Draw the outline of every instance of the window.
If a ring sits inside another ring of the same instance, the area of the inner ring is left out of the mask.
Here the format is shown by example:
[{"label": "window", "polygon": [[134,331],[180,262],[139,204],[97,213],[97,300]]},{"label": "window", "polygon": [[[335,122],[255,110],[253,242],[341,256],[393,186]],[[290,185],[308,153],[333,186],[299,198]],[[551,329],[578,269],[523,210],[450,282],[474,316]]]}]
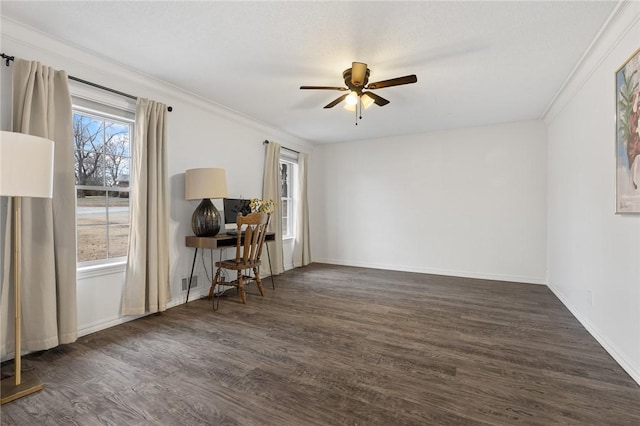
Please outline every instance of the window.
[{"label": "window", "polygon": [[75,105],[73,114],[77,228],[77,257],[79,263],[102,263],[120,260],[127,255],[129,226],[129,185],[131,161],[131,146],[133,130],[133,121],[131,115],[124,111],[120,115],[104,112],[110,110],[108,106],[102,111],[82,107]]},{"label": "window", "polygon": [[297,171],[297,157],[293,157],[282,155],[280,161],[281,196],[281,204],[282,226],[283,239],[295,238],[295,205],[296,201],[295,196],[295,186]]}]

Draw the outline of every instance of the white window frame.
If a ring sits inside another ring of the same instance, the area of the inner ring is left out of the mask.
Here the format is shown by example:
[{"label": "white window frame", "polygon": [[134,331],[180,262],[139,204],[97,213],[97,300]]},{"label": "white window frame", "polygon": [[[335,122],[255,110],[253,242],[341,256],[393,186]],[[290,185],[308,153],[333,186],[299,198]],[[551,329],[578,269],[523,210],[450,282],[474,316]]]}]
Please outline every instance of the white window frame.
[{"label": "white window frame", "polygon": [[297,153],[282,149],[279,161],[280,164],[285,163],[289,166],[289,173],[288,180],[289,186],[288,197],[281,196],[281,213],[284,217],[284,211],[282,211],[282,201],[286,200],[288,208],[286,214],[287,214],[288,228],[290,232],[286,233],[284,229],[282,239],[285,240],[294,239],[296,235],[297,190],[298,157]]},{"label": "white window frame", "polygon": [[[130,160],[132,162],[135,131],[135,101],[122,98],[116,95],[106,94],[102,91],[96,90],[79,85],[70,85],[73,113],[78,113],[93,116],[99,119],[111,120],[129,124],[129,144]],[[127,258],[126,256],[110,257],[88,261],[78,261],[78,278],[83,278],[124,271]],[[76,202],[77,204],[77,189],[108,190],[101,186],[79,186],[75,185]],[[121,192],[130,192],[130,188],[125,188]],[[108,253],[108,225],[107,227],[107,255]],[[106,208],[107,224],[109,212]],[[76,222],[76,236],[78,227]]]}]

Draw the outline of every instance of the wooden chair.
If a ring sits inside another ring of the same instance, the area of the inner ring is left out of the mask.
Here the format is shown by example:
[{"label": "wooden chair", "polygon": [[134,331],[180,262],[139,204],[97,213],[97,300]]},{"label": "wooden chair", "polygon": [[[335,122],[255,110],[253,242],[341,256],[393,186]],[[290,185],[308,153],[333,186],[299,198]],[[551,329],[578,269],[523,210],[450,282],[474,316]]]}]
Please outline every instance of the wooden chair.
[{"label": "wooden chair", "polygon": [[[219,298],[216,306],[216,285],[231,285],[236,287],[239,292],[242,303],[246,303],[246,296],[245,285],[251,281],[255,281],[257,285],[260,295],[264,296],[261,278],[259,271],[261,254],[267,230],[267,226],[270,218],[270,214],[264,213],[251,213],[245,216],[239,213],[237,219],[237,234],[235,258],[216,262],[217,271],[214,277],[210,291],[209,297],[213,299],[213,309],[216,310],[219,304]],[[220,279],[222,269],[236,271],[236,280],[228,282],[221,282]],[[244,273],[245,270],[253,271],[253,276]]]}]

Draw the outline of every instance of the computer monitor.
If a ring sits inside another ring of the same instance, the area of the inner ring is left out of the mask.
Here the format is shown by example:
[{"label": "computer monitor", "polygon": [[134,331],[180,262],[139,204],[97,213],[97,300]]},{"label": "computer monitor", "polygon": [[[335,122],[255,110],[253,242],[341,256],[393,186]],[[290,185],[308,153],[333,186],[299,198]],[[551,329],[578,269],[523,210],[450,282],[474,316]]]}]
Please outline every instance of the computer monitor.
[{"label": "computer monitor", "polygon": [[236,222],[238,213],[240,213],[244,216],[251,213],[250,200],[248,199],[237,199],[225,198],[223,200],[223,204],[225,224],[235,224]]}]

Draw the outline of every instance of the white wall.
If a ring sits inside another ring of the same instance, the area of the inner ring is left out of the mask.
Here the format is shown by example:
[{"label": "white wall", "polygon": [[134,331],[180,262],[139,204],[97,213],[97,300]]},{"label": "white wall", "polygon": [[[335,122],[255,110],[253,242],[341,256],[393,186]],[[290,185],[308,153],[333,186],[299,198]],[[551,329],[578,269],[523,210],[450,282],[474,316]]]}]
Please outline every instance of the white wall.
[{"label": "white wall", "polygon": [[[128,93],[163,102],[174,107],[168,115],[168,158],[170,205],[170,277],[173,306],[184,302],[185,294],[181,289],[181,279],[189,275],[194,251],[184,247],[184,237],[191,234],[190,217],[198,202],[184,200],[184,170],[197,167],[221,167],[226,168],[229,196],[261,197],[264,154],[263,140],[268,139],[300,151],[311,153],[313,148],[311,144],[244,117],[152,78],[59,42],[10,20],[2,18],[2,51],[13,56],[39,61],[57,69],[64,69],[71,75]],[[78,284],[78,318],[81,335],[127,320],[119,315],[124,273],[121,268],[113,268],[108,271],[80,273]],[[5,99],[10,92],[10,69],[2,64],[2,128],[8,130],[10,111]],[[200,255],[194,273],[199,276],[199,286],[190,298],[208,292],[208,286]],[[221,200],[215,200],[217,207],[222,210]],[[204,258],[209,266],[209,252]]]},{"label": "white wall", "polygon": [[546,275],[546,130],[543,122],[532,121],[502,125],[456,130],[320,146],[316,148],[310,170],[314,196],[310,201],[313,261],[389,269],[535,283],[544,283]]},{"label": "white wall", "polygon": [[548,285],[590,332],[640,384],[640,215],[615,215],[615,72],[640,45],[640,3],[634,2],[623,5],[612,19],[547,115],[549,144],[548,161]]}]

